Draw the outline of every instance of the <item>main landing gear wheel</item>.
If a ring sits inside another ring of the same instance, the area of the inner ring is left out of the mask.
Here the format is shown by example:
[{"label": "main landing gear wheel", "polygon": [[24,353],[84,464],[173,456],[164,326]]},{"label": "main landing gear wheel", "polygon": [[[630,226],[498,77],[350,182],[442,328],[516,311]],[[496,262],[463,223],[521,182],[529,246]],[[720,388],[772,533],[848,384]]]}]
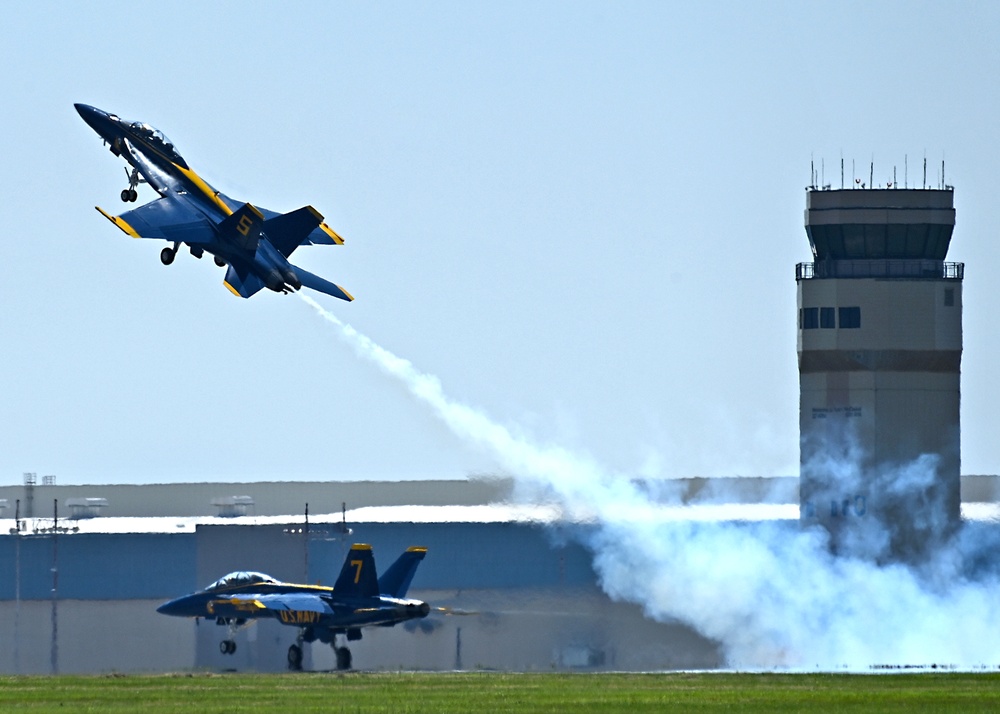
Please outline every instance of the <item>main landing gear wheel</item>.
[{"label": "main landing gear wheel", "polygon": [[223,654],[234,654],[236,650],[236,645],[235,641],[231,640],[224,640],[220,642],[220,652]]},{"label": "main landing gear wheel", "polygon": [[346,647],[335,647],[334,649],[336,657],[337,669],[340,670],[347,670],[351,669],[352,661],[351,651]]},{"label": "main landing gear wheel", "polygon": [[226,265],[226,261],[222,258],[216,255],[214,259],[215,264],[219,267],[225,267]]},{"label": "main landing gear wheel", "polygon": [[300,646],[294,644],[289,647],[287,658],[289,670],[300,671],[302,667],[303,652]]},{"label": "main landing gear wheel", "polygon": [[176,251],[169,247],[161,249],[160,256],[161,263],[166,266],[172,264],[176,255]]}]

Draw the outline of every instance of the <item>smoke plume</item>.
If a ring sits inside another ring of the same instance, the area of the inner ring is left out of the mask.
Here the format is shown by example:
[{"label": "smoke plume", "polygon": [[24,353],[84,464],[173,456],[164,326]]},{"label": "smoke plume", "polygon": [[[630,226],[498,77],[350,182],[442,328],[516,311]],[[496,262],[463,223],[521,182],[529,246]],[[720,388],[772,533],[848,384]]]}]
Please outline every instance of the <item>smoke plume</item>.
[{"label": "smoke plume", "polygon": [[[665,518],[662,501],[654,502],[647,491],[626,475],[610,473],[588,457],[553,445],[543,445],[493,420],[482,411],[448,398],[438,378],[420,371],[408,361],[389,352],[299,292],[299,296],[339,330],[340,336],[360,355],[403,386],[464,441],[488,452],[525,487],[557,504],[567,522],[581,523],[602,587],[611,598],[640,605],[648,617],[660,621],[682,622],[719,643],[728,667],[747,669],[784,668],[788,669],[861,670],[880,665],[947,665],[966,669],[1000,665],[1000,614],[995,595],[1000,579],[996,563],[997,529],[968,526],[918,568],[897,563],[884,565],[863,554],[831,555],[826,530],[801,528],[798,520],[745,522]],[[919,481],[933,465],[920,461],[904,466],[904,478]]]}]

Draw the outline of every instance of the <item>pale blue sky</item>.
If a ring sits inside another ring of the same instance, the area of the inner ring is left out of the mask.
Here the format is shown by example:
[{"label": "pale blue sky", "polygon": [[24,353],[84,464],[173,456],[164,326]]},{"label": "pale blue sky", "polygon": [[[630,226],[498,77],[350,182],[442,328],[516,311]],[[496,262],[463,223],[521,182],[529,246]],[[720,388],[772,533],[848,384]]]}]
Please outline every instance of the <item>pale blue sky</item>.
[{"label": "pale blue sky", "polygon": [[0,482],[17,483],[25,471],[56,475],[60,483],[225,480],[455,477],[497,470],[491,456],[465,446],[401,389],[356,355],[297,298],[265,293],[243,302],[221,286],[223,271],[183,253],[169,269],[158,262],[159,243],[129,240],[92,208],[122,211],[123,164],[75,114],[73,102],[87,103],[161,128],[204,179],[231,196],[282,212],[312,203],[347,241],[344,247],[302,249],[295,262],[346,287],[358,298],[352,305],[318,296],[340,318],[443,382],[446,393],[545,443],[587,452],[611,470],[657,476],[795,474],[799,458],[794,265],[810,258],[802,222],[810,158],[837,184],[841,155],[863,175],[874,156],[876,182],[885,183],[908,155],[911,186],[926,152],[933,185],[943,156],[959,216],[949,259],[966,262],[962,414],[964,473],[1000,472],[994,410],[1000,385],[992,373],[1000,349],[997,220],[1000,5],[920,3],[175,3],[149,4],[36,2],[8,10],[0,34],[3,158],[0,176],[6,224],[0,298]]}]

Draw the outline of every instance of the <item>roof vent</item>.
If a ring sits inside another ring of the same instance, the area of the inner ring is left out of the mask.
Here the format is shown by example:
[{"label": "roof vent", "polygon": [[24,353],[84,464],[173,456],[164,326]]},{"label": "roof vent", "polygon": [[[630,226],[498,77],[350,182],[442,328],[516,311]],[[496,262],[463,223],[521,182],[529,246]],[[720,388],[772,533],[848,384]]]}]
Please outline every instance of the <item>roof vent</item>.
[{"label": "roof vent", "polygon": [[218,508],[218,516],[226,518],[242,516],[246,516],[249,508],[255,505],[252,497],[244,495],[242,496],[229,496],[216,498],[211,501],[211,505]]},{"label": "roof vent", "polygon": [[96,517],[100,515],[101,510],[108,507],[108,501],[104,498],[71,498],[66,500],[66,505],[70,512],[70,519],[84,519]]}]

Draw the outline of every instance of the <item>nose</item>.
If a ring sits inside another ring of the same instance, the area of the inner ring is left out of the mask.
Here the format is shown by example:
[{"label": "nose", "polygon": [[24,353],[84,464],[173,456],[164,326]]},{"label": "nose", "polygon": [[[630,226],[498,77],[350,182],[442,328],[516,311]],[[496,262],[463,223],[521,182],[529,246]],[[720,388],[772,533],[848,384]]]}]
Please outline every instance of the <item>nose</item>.
[{"label": "nose", "polygon": [[74,107],[86,123],[99,134],[106,136],[111,129],[112,123],[110,115],[102,110],[92,106],[80,103],[75,103]]},{"label": "nose", "polygon": [[182,603],[183,597],[166,602],[157,608],[158,613],[166,615],[183,615],[186,609],[183,602]]}]

